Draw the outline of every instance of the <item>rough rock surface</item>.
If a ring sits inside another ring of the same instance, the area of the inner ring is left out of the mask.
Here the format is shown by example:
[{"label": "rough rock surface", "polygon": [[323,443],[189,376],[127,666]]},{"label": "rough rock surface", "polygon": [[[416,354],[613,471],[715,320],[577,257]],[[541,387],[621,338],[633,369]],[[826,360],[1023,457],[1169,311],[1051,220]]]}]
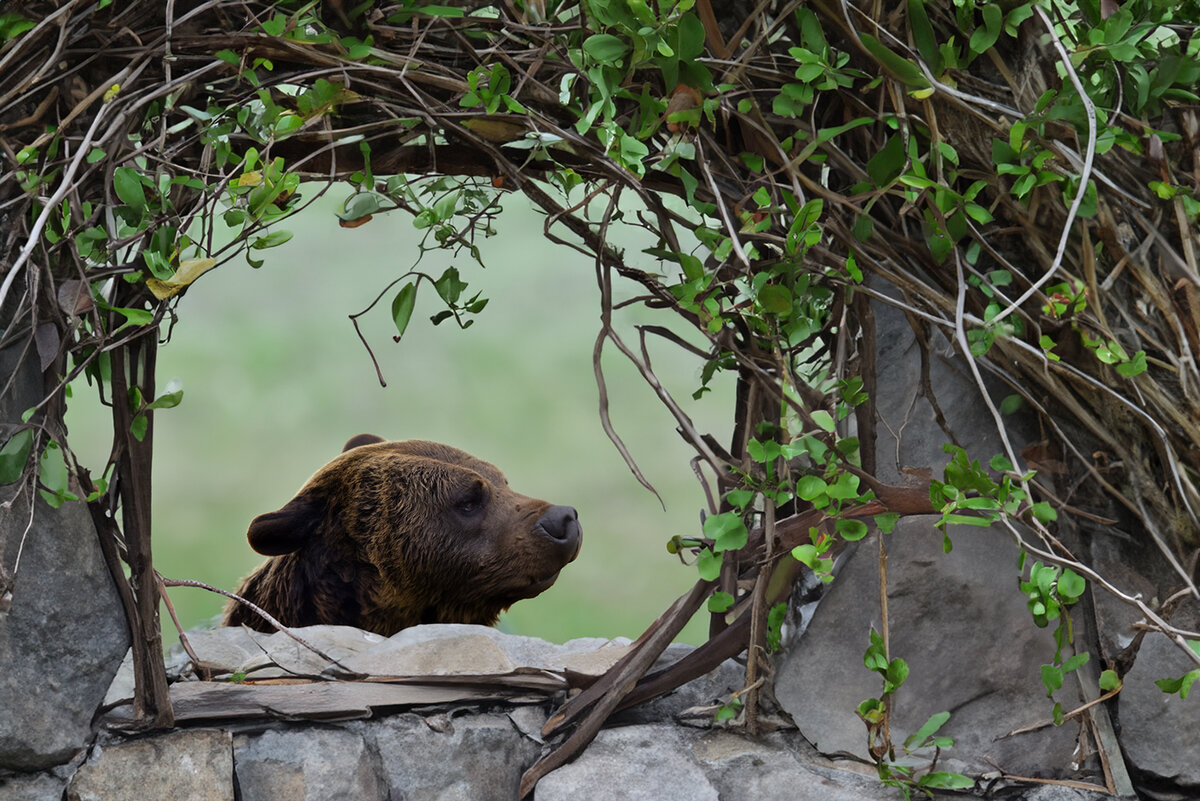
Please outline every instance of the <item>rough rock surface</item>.
[{"label": "rough rock surface", "polygon": [[1187,699],[1181,699],[1179,694],[1166,694],[1153,682],[1157,679],[1175,679],[1197,667],[1175,645],[1162,636],[1147,636],[1142,644],[1133,667],[1124,677],[1124,686],[1119,697],[1119,718],[1122,744],[1131,767],[1143,780],[1158,788],[1170,784],[1193,791],[1192,797],[1200,797],[1200,698],[1200,683],[1194,685]]},{"label": "rough rock surface", "polygon": [[672,726],[661,724],[649,724],[602,731],[585,752],[573,762],[547,775],[536,787],[534,801],[584,801],[614,797],[617,793],[629,801],[658,801],[669,798],[679,801],[718,801],[720,795],[696,760],[692,757],[685,733]]},{"label": "rough rock surface", "polygon": [[[540,755],[541,745],[519,727],[506,713],[490,713],[479,715],[443,715],[426,718],[413,714],[400,715],[375,724],[356,724],[378,754],[385,784],[392,788],[402,788],[406,801],[509,801],[516,798],[522,772]],[[538,729],[546,716],[543,711],[536,722]]]},{"label": "rough rock surface", "polygon": [[0,776],[0,801],[61,801],[67,780],[49,773],[23,775]]},{"label": "rough rock surface", "polygon": [[238,735],[233,741],[233,760],[242,801],[274,801],[279,798],[294,801],[331,801],[335,799],[362,801],[387,801],[388,795],[380,780],[374,761],[361,736],[355,733],[338,729],[307,728],[282,731],[271,730],[255,735]]},{"label": "rough rock surface", "polygon": [[68,801],[222,801],[234,801],[231,737],[228,732],[212,730],[178,732],[106,747],[99,745],[91,758],[74,776],[68,788]]},{"label": "rough rock surface", "polygon": [[[1019,775],[1064,778],[1075,749],[1075,727],[1050,727],[1008,738],[1006,733],[1050,717],[1050,704],[1040,680],[1039,665],[1051,662],[1055,646],[1049,632],[1034,627],[1015,584],[1016,548],[989,529],[953,530],[954,550],[943,555],[941,534],[931,530],[927,520],[902,520],[888,540],[889,616],[892,656],[907,660],[911,676],[893,698],[892,741],[901,742],[936,712],[952,711],[949,723],[938,733],[953,737],[956,745],[942,757],[958,764],[948,769],[979,775],[999,768]],[[881,692],[880,677],[861,666],[871,628],[879,629],[877,546],[873,536],[860,545],[819,607],[812,623],[779,666],[775,695],[811,741],[825,754],[848,753],[867,759],[865,726],[854,712],[860,702]]]},{"label": "rough rock surface", "polygon": [[[796,732],[779,732],[754,739],[732,730],[702,730],[657,723],[602,730],[594,742],[576,760],[547,775],[536,787],[533,801],[605,801],[617,797],[634,801],[742,801],[894,801],[902,797],[899,790],[881,785],[871,767],[843,760],[835,763],[821,757]],[[1021,788],[1013,787],[999,796],[1010,801],[1099,801],[1113,798],[1104,793],[1045,786]],[[934,793],[934,798],[948,800],[965,796],[948,793]]]},{"label": "rough rock surface", "polygon": [[[0,510],[0,564],[10,573],[21,551],[10,611],[0,616],[0,769],[35,771],[68,761],[91,738],[90,723],[129,644],[126,626],[119,599],[101,555],[90,515],[81,503],[67,503],[56,511],[37,498],[31,523],[29,495],[22,492],[9,509]],[[21,412],[42,399],[42,379],[33,353],[18,368],[19,346],[0,351],[0,381],[17,373],[13,392],[0,399],[0,443],[8,440],[4,422],[19,420]]]},{"label": "rough rock surface", "polygon": [[[953,714],[940,733],[954,737],[956,745],[943,755],[950,769],[976,775],[1000,768],[1020,775],[1070,778],[1078,726],[1051,727],[1009,738],[1005,734],[1050,717],[1050,705],[1040,679],[1040,665],[1050,663],[1055,649],[1051,631],[1035,628],[1018,587],[1018,549],[1004,528],[950,527],[953,551],[943,554],[941,531],[934,528],[935,517],[905,517],[887,538],[888,616],[891,656],[907,660],[911,676],[893,699],[892,740],[899,743],[935,713],[949,711]],[[805,634],[793,644],[779,667],[776,695],[807,737],[824,753],[846,752],[866,758],[866,730],[854,711],[860,702],[881,692],[880,676],[862,667],[871,629],[881,630],[878,544],[873,536],[850,554],[827,596],[821,601]],[[951,437],[938,425],[936,408],[918,391],[921,385],[916,339],[901,313],[878,306],[879,386],[908,388],[908,393],[880,394],[876,454],[878,471],[882,480],[903,484],[904,468],[931,469],[938,478],[949,459],[940,446]],[[952,360],[945,342],[935,336],[930,361],[930,384],[950,430],[972,458],[984,461],[1003,450],[991,416],[979,399],[976,386],[961,364]],[[1074,694],[1063,703],[1074,707]]]},{"label": "rough rock surface", "polygon": [[[229,627],[188,632],[189,643],[204,669],[215,675],[241,674],[250,679],[332,676],[346,673],[379,676],[433,676],[505,674],[519,667],[600,675],[624,654],[629,643],[627,639],[580,638],[560,644],[508,634],[486,626],[458,624],[429,624],[405,629],[389,638],[347,626],[312,626],[292,629],[296,636],[334,660],[334,664],[283,632],[267,634],[247,629]],[[180,646],[173,647],[168,670],[177,673],[187,670],[189,658]]]}]

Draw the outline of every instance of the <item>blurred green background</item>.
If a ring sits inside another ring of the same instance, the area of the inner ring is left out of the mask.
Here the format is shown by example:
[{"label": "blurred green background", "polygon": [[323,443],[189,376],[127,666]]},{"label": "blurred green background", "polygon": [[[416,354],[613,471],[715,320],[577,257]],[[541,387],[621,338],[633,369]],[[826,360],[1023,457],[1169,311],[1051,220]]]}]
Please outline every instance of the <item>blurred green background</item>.
[{"label": "blurred green background", "polygon": [[[444,441],[499,465],[516,491],[578,508],[584,532],[583,551],[547,593],[515,605],[500,621],[504,630],[560,641],[579,636],[635,636],[696,580],[696,572],[666,552],[665,543],[674,533],[696,533],[704,497],[688,463],[692,453],[675,431],[675,423],[631,365],[609,345],[604,360],[613,423],[667,508],[636,481],[601,428],[591,354],[599,326],[599,296],[592,260],[542,238],[542,220],[519,195],[507,196],[497,235],[479,242],[487,268],[440,251],[428,254],[419,269],[436,277],[451,264],[491,302],[467,331],[450,321],[434,327],[428,318],[443,307],[428,283],[420,287],[415,315],[401,343],[392,342],[391,291],[360,323],[388,384],[380,387],[370,358],[347,316],[365,308],[388,283],[414,267],[420,233],[403,212],[378,217],[360,229],[340,229],[334,212],[350,190],[337,186],[308,210],[277,227],[295,234],[287,245],[254,254],[268,259],[258,271],[239,259],[204,275],[179,303],[179,319],[159,356],[158,387],[177,377],[185,390],[181,406],[156,413],[153,504],[156,566],[166,577],[197,579],[230,590],[262,560],[247,545],[245,531],[253,516],[279,508],[354,434],[371,431],[389,439],[423,438]],[[699,384],[700,362],[671,344],[651,338],[654,370],[703,431],[726,443],[732,416],[732,384],[718,384],[698,402],[690,397]],[[96,403],[94,389],[77,381],[68,417],[70,443],[95,474],[107,459],[111,431],[108,412]],[[220,613],[224,598],[200,589],[174,588],[170,595],[186,629]],[[622,337],[636,348],[635,321],[671,324],[671,313],[629,309],[618,313]],[[708,621],[701,613],[679,639],[702,642]],[[164,611],[164,640],[178,639]],[[652,244],[630,240],[627,256]],[[641,256],[642,268],[660,270],[649,256]],[[622,298],[637,291],[617,281]]]}]

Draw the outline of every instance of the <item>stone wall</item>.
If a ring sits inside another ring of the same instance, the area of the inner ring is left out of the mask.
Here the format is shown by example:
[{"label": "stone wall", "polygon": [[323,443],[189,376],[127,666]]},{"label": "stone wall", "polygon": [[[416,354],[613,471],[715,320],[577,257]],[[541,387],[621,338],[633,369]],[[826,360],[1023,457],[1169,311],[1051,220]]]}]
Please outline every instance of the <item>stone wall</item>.
[{"label": "stone wall", "polygon": [[[140,736],[130,733],[128,664],[104,694],[127,640],[85,510],[70,504],[55,514],[39,514],[22,561],[11,611],[0,615],[0,801],[340,799],[401,801],[515,799],[521,774],[551,747],[539,736],[543,723],[568,692],[613,664],[628,644],[590,639],[556,645],[478,627],[420,626],[387,638],[337,626],[297,630],[307,646],[281,633],[268,636],[236,629],[190,633],[196,664],[181,655],[171,664],[177,730]],[[1098,669],[1120,661],[1129,667],[1121,694],[1054,727],[1038,670],[1054,649],[1047,631],[1034,629],[1017,588],[1016,547],[1003,529],[951,531],[955,550],[946,555],[930,519],[906,519],[889,537],[889,624],[893,654],[909,661],[913,675],[894,699],[892,740],[899,743],[936,710],[954,713],[943,731],[957,740],[938,765],[971,776],[976,794],[1034,801],[1080,801],[1118,796],[1175,801],[1200,797],[1200,698],[1164,694],[1153,680],[1180,676],[1195,665],[1162,636],[1139,637],[1137,613],[1094,590],[1076,612],[1075,648],[1093,657],[1057,694],[1066,711],[1096,700]],[[831,591],[799,599],[790,644],[774,663],[775,728],[757,739],[713,722],[714,711],[744,685],[743,670],[733,662],[661,699],[620,714],[575,761],[545,776],[533,794],[537,801],[608,799],[726,799],[870,801],[902,797],[881,784],[866,761],[865,732],[854,711],[860,700],[879,694],[878,677],[861,667],[870,627],[880,627],[878,541],[872,538],[845,553]],[[912,466],[940,473],[949,428],[976,459],[1001,450],[974,386],[943,340],[931,337],[929,379],[921,380],[914,337],[899,312],[880,307],[880,386],[909,388],[880,398],[881,425],[876,451],[880,477],[897,484]],[[1123,588],[1151,600],[1169,595],[1172,577],[1151,546],[1131,544],[1114,530],[1062,516],[1059,535]],[[23,541],[27,510],[0,517],[0,546],[9,565]],[[1174,625],[1200,631],[1200,604],[1188,601],[1174,610]],[[675,645],[665,658],[677,658],[687,649]]]},{"label": "stone wall", "polygon": [[[189,640],[210,680],[201,682],[187,656],[179,655],[169,664],[179,729],[142,736],[128,734],[129,671],[119,673],[97,722],[97,739],[67,762],[45,772],[0,774],[0,801],[282,801],[455,801],[512,801],[522,774],[548,747],[539,734],[544,722],[561,701],[564,675],[598,675],[625,652],[626,641],[579,640],[557,645],[474,626],[421,626],[387,639],[344,627],[314,627],[296,632],[328,660],[281,634],[267,635],[232,629],[193,633]],[[752,739],[737,727],[713,724],[713,713],[744,681],[742,666],[732,661],[669,695],[619,714],[578,759],[544,777],[531,797],[537,801],[647,800],[880,801],[902,797],[879,782],[871,766],[842,754],[822,754],[784,717],[767,716],[776,728]],[[976,794],[1031,801],[1084,801],[1110,797],[1095,787],[1104,779],[1078,772],[1054,785],[1013,781],[994,768],[977,776]],[[421,679],[374,675],[368,680],[346,680],[365,666],[391,665],[417,672]],[[676,660],[690,649],[676,644],[663,657]]]}]

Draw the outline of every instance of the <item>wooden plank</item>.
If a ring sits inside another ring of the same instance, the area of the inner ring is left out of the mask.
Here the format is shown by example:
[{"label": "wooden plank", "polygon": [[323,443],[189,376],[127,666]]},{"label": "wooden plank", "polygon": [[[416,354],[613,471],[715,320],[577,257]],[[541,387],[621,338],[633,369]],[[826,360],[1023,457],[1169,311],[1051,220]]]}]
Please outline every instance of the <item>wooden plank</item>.
[{"label": "wooden plank", "polygon": [[501,687],[493,688],[352,682],[318,682],[303,684],[254,686],[230,683],[204,682],[179,682],[170,687],[176,720],[180,722],[220,719],[271,718],[318,720],[341,720],[371,717],[376,710],[418,706],[512,699],[514,695],[527,695],[529,690],[516,690]]}]

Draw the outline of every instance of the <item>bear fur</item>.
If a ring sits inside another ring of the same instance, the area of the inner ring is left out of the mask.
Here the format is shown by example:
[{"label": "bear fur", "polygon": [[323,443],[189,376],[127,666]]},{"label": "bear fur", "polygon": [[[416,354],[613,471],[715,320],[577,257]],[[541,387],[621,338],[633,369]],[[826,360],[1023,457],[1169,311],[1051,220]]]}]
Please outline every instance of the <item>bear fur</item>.
[{"label": "bear fur", "polygon": [[[534,597],[554,584],[560,570],[577,556],[582,540],[576,510],[515,493],[497,467],[454,448],[427,441],[390,442],[366,433],[348,441],[342,454],[320,469],[285,507],[255,518],[246,534],[255,551],[271,557],[245,580],[237,593],[290,627],[318,624],[350,625],[387,636],[419,623],[464,623],[493,625],[501,612],[518,600]],[[253,610],[235,601],[228,607],[223,624],[269,631],[273,628]]]}]

